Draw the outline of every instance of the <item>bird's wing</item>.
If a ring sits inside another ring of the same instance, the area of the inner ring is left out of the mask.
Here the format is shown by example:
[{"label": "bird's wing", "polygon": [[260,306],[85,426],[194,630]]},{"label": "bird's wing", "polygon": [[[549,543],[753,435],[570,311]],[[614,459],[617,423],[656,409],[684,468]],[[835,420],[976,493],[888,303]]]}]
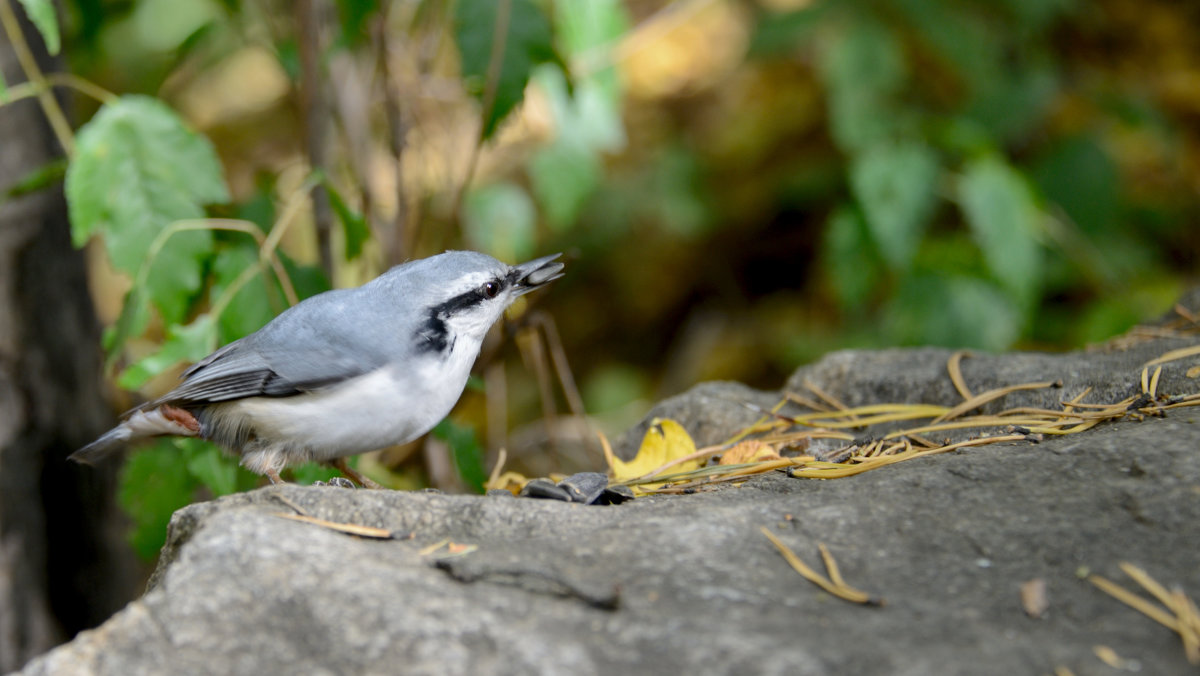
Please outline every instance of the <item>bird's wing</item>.
[{"label": "bird's wing", "polygon": [[288,396],[327,387],[382,367],[388,362],[377,340],[364,340],[371,332],[347,330],[340,304],[327,304],[316,312],[298,313],[285,312],[258,332],[223,347],[188,369],[183,375],[184,383],[151,404],[217,402],[257,396]]}]

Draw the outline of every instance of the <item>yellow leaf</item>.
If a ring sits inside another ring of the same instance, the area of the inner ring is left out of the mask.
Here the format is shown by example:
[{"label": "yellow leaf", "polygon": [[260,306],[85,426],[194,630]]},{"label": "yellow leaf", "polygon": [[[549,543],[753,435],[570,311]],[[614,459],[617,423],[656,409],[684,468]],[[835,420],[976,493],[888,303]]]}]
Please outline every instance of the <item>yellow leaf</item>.
[{"label": "yellow leaf", "polygon": [[724,453],[717,464],[724,465],[730,465],[782,459],[780,455],[769,445],[753,439],[739,443]]},{"label": "yellow leaf", "polygon": [[505,471],[490,479],[485,483],[484,488],[488,490],[501,489],[509,491],[515,495],[518,495],[528,481],[524,475],[514,471]]},{"label": "yellow leaf", "polygon": [[[608,456],[612,477],[617,481],[625,481],[645,476],[671,462],[695,454],[696,450],[694,442],[683,427],[675,421],[668,419],[655,418],[646,433],[635,457],[629,461],[624,461],[612,455]],[[676,463],[666,470],[669,473],[685,472],[699,468],[702,464],[699,458]],[[641,487],[650,490],[649,484]]]}]

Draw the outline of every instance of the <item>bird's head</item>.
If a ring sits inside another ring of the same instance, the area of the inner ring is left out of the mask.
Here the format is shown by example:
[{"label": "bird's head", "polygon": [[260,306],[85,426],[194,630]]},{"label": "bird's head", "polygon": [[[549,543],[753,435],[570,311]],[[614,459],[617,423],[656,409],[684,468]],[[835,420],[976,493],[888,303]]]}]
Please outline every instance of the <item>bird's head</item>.
[{"label": "bird's head", "polygon": [[440,352],[450,348],[456,338],[468,338],[477,344],[515,299],[562,276],[563,264],[555,261],[561,254],[550,255],[519,265],[511,266],[482,253],[467,251],[449,251],[442,254],[411,262],[395,268],[385,275],[393,293],[405,296],[405,302],[416,309],[423,317],[418,336],[418,346],[424,350]]}]

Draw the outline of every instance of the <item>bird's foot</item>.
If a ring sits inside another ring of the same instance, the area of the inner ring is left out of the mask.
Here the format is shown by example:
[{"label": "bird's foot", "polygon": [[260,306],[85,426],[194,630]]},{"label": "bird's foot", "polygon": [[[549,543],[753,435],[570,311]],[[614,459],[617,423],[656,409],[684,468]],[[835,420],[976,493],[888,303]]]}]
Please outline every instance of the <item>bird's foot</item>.
[{"label": "bird's foot", "polygon": [[372,480],[348,465],[345,458],[338,458],[330,462],[330,464],[348,478],[364,488],[377,489],[382,489],[383,486]]},{"label": "bird's foot", "polygon": [[355,489],[356,485],[348,479],[343,477],[333,477],[328,482],[322,481],[316,481],[311,485],[316,486],[327,486],[350,489]]}]

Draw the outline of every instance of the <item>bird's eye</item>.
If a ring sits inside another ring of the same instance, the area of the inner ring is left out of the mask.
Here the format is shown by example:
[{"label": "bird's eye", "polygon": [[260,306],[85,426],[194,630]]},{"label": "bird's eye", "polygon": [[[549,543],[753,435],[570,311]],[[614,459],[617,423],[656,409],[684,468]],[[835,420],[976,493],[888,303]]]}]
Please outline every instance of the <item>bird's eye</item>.
[{"label": "bird's eye", "polygon": [[484,284],[481,288],[481,292],[488,298],[494,298],[500,293],[500,284],[494,281],[491,281]]}]

